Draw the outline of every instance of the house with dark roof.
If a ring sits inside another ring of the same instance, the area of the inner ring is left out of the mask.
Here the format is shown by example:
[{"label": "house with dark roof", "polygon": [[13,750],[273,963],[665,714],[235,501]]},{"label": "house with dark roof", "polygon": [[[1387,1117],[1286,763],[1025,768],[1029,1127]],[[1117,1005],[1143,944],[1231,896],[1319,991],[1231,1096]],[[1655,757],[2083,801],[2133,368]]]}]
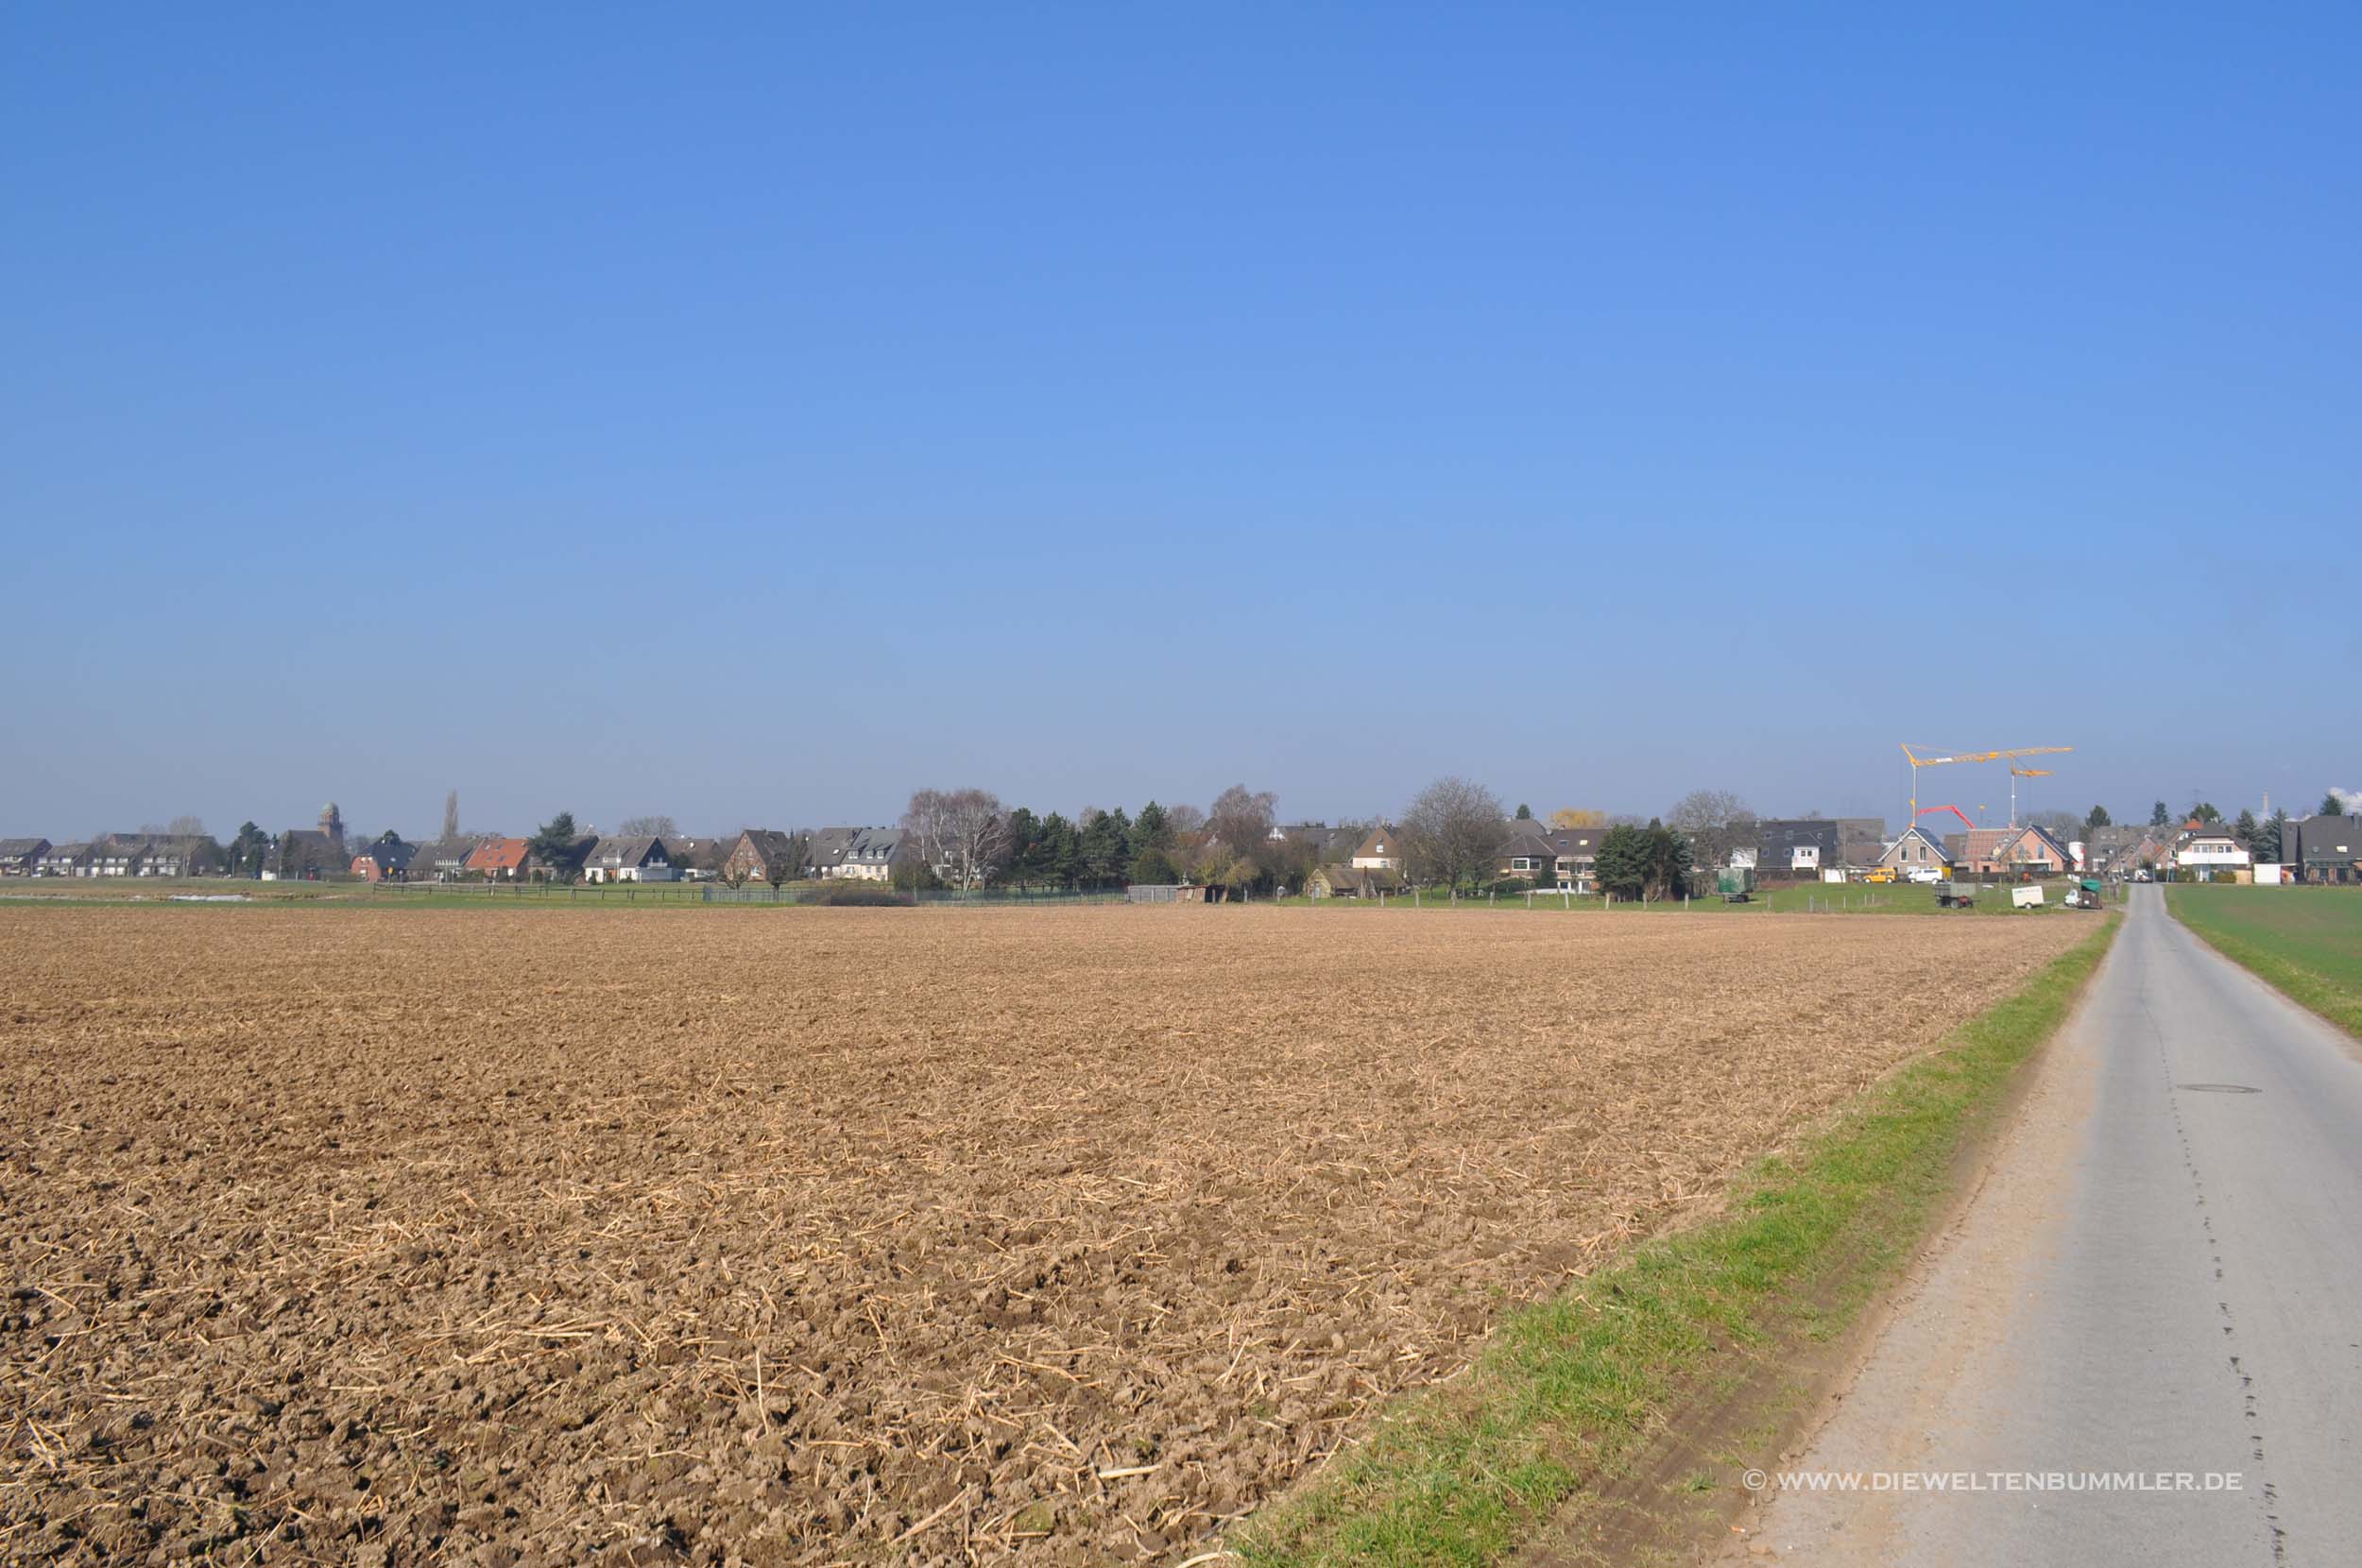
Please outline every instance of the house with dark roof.
[{"label": "house with dark roof", "polygon": [[832,878],[853,840],[868,829],[847,827],[833,827],[816,830],[808,836],[804,875],[808,878]]},{"label": "house with dark roof", "polygon": [[51,843],[44,838],[0,838],[0,877],[29,877],[36,874],[42,858],[52,848]]},{"label": "house with dark roof", "polygon": [[36,864],[36,875],[47,877],[87,877],[92,846],[87,841],[52,845],[41,855]]},{"label": "house with dark roof", "polygon": [[867,827],[857,829],[833,864],[821,873],[830,878],[884,881],[890,879],[893,866],[904,859],[906,835],[899,828]]},{"label": "house with dark roof", "polygon": [[1518,819],[1506,824],[1504,840],[1497,855],[1494,874],[1498,878],[1522,878],[1545,881],[1554,877],[1558,851],[1546,827],[1532,819]]},{"label": "house with dark roof", "polygon": [[658,882],[676,879],[669,851],[662,838],[652,835],[621,835],[599,839],[581,861],[584,878],[590,882],[642,881]]},{"label": "house with dark roof", "polygon": [[2362,815],[2315,816],[2290,820],[2283,825],[2281,861],[2294,879],[2310,883],[2347,885],[2362,882]]},{"label": "house with dark roof", "polygon": [[1585,893],[1595,887],[1595,868],[1598,850],[1610,828],[1601,826],[1551,829],[1547,836],[1553,851],[1551,877],[1556,891]]},{"label": "house with dark roof", "polygon": [[1769,879],[1794,878],[1816,880],[1824,868],[1835,869],[1841,864],[1840,829],[1835,820],[1816,819],[1760,819],[1752,825],[1756,844],[1758,875]]},{"label": "house with dark roof", "polygon": [[397,836],[390,835],[368,845],[351,863],[351,872],[368,881],[407,881],[419,847],[402,841]]}]

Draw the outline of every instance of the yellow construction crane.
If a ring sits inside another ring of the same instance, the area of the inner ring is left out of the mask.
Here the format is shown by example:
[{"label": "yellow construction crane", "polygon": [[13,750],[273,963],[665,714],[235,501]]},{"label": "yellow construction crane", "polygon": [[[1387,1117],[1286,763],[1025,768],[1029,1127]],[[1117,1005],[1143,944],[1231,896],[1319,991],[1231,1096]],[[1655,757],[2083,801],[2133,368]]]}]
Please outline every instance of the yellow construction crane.
[{"label": "yellow construction crane", "polygon": [[2011,827],[2016,826],[2017,804],[2017,778],[2051,776],[2054,770],[2044,768],[2028,768],[2018,766],[2013,761],[2009,769],[2011,775],[2010,820]]},{"label": "yellow construction crane", "polygon": [[[1917,811],[1916,787],[1917,772],[1921,767],[1960,763],[1975,763],[2007,759],[2014,770],[2017,758],[2042,755],[2062,754],[2073,751],[2072,747],[2053,746],[2002,749],[1973,753],[1958,753],[1936,756],[1922,756],[1908,743],[1901,746],[1913,770],[1910,796],[1911,821],[1916,821]],[[2012,791],[2011,823],[2014,827],[2014,781]]]}]

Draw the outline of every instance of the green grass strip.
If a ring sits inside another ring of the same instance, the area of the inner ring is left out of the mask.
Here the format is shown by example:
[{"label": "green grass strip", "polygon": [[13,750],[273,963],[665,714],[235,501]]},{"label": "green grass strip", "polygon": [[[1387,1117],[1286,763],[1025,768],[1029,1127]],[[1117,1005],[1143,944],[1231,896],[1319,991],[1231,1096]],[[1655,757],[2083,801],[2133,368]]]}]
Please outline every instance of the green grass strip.
[{"label": "green grass strip", "polygon": [[2214,948],[2302,1005],[2353,1033],[2362,1036],[2362,892],[2312,889],[2276,890],[2177,886],[2166,889],[2167,907],[2186,927]]},{"label": "green grass strip", "polygon": [[1241,1525],[1226,1543],[1250,1564],[1362,1563],[1479,1564],[1501,1560],[1583,1485],[1635,1457],[1686,1393],[1743,1359],[1742,1347],[1781,1329],[1835,1334],[1914,1251],[1950,1187],[1950,1167],[1965,1138],[2002,1103],[2011,1075],[2061,1024],[2121,924],[2114,916],[2014,995],[1956,1030],[1933,1051],[1883,1081],[1788,1157],[1761,1160],[1740,1179],[1725,1214],[1698,1227],[1654,1239],[1564,1295],[1508,1316],[1461,1379],[1404,1400],[1371,1436],[1302,1490]]}]

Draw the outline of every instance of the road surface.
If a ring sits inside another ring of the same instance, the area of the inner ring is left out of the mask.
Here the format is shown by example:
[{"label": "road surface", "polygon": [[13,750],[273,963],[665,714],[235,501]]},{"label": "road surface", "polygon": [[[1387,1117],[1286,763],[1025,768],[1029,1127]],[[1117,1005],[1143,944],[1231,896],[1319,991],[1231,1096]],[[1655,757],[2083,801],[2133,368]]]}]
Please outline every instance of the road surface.
[{"label": "road surface", "polygon": [[[2362,1062],[2354,1041],[2206,948],[2166,912],[2158,888],[2137,887],[2123,929],[2082,1007],[2039,1066],[2025,1105],[1994,1150],[1983,1185],[1909,1283],[1857,1377],[1800,1456],[1757,1461],[1772,1476],[1728,1560],[2014,1567],[2023,1564],[2362,1564]],[[2051,1473],[2138,1476],[2139,1491],[2034,1491]],[[1853,1493],[1799,1491],[1781,1471],[1857,1475]]]}]

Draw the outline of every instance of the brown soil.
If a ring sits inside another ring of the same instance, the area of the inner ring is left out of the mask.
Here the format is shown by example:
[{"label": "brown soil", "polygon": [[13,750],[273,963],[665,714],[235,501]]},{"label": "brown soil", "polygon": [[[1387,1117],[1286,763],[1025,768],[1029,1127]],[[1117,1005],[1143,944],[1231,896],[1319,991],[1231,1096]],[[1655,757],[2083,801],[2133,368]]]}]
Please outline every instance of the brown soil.
[{"label": "brown soil", "polygon": [[0,1558],[483,1563],[1097,1560],[1166,1556],[1288,1483],[1385,1395],[1453,1370],[1502,1304],[1533,1298],[1713,1195],[1738,1165],[2016,984],[2082,933],[2067,922],[1487,915],[1246,910],[533,912],[0,909]]}]

